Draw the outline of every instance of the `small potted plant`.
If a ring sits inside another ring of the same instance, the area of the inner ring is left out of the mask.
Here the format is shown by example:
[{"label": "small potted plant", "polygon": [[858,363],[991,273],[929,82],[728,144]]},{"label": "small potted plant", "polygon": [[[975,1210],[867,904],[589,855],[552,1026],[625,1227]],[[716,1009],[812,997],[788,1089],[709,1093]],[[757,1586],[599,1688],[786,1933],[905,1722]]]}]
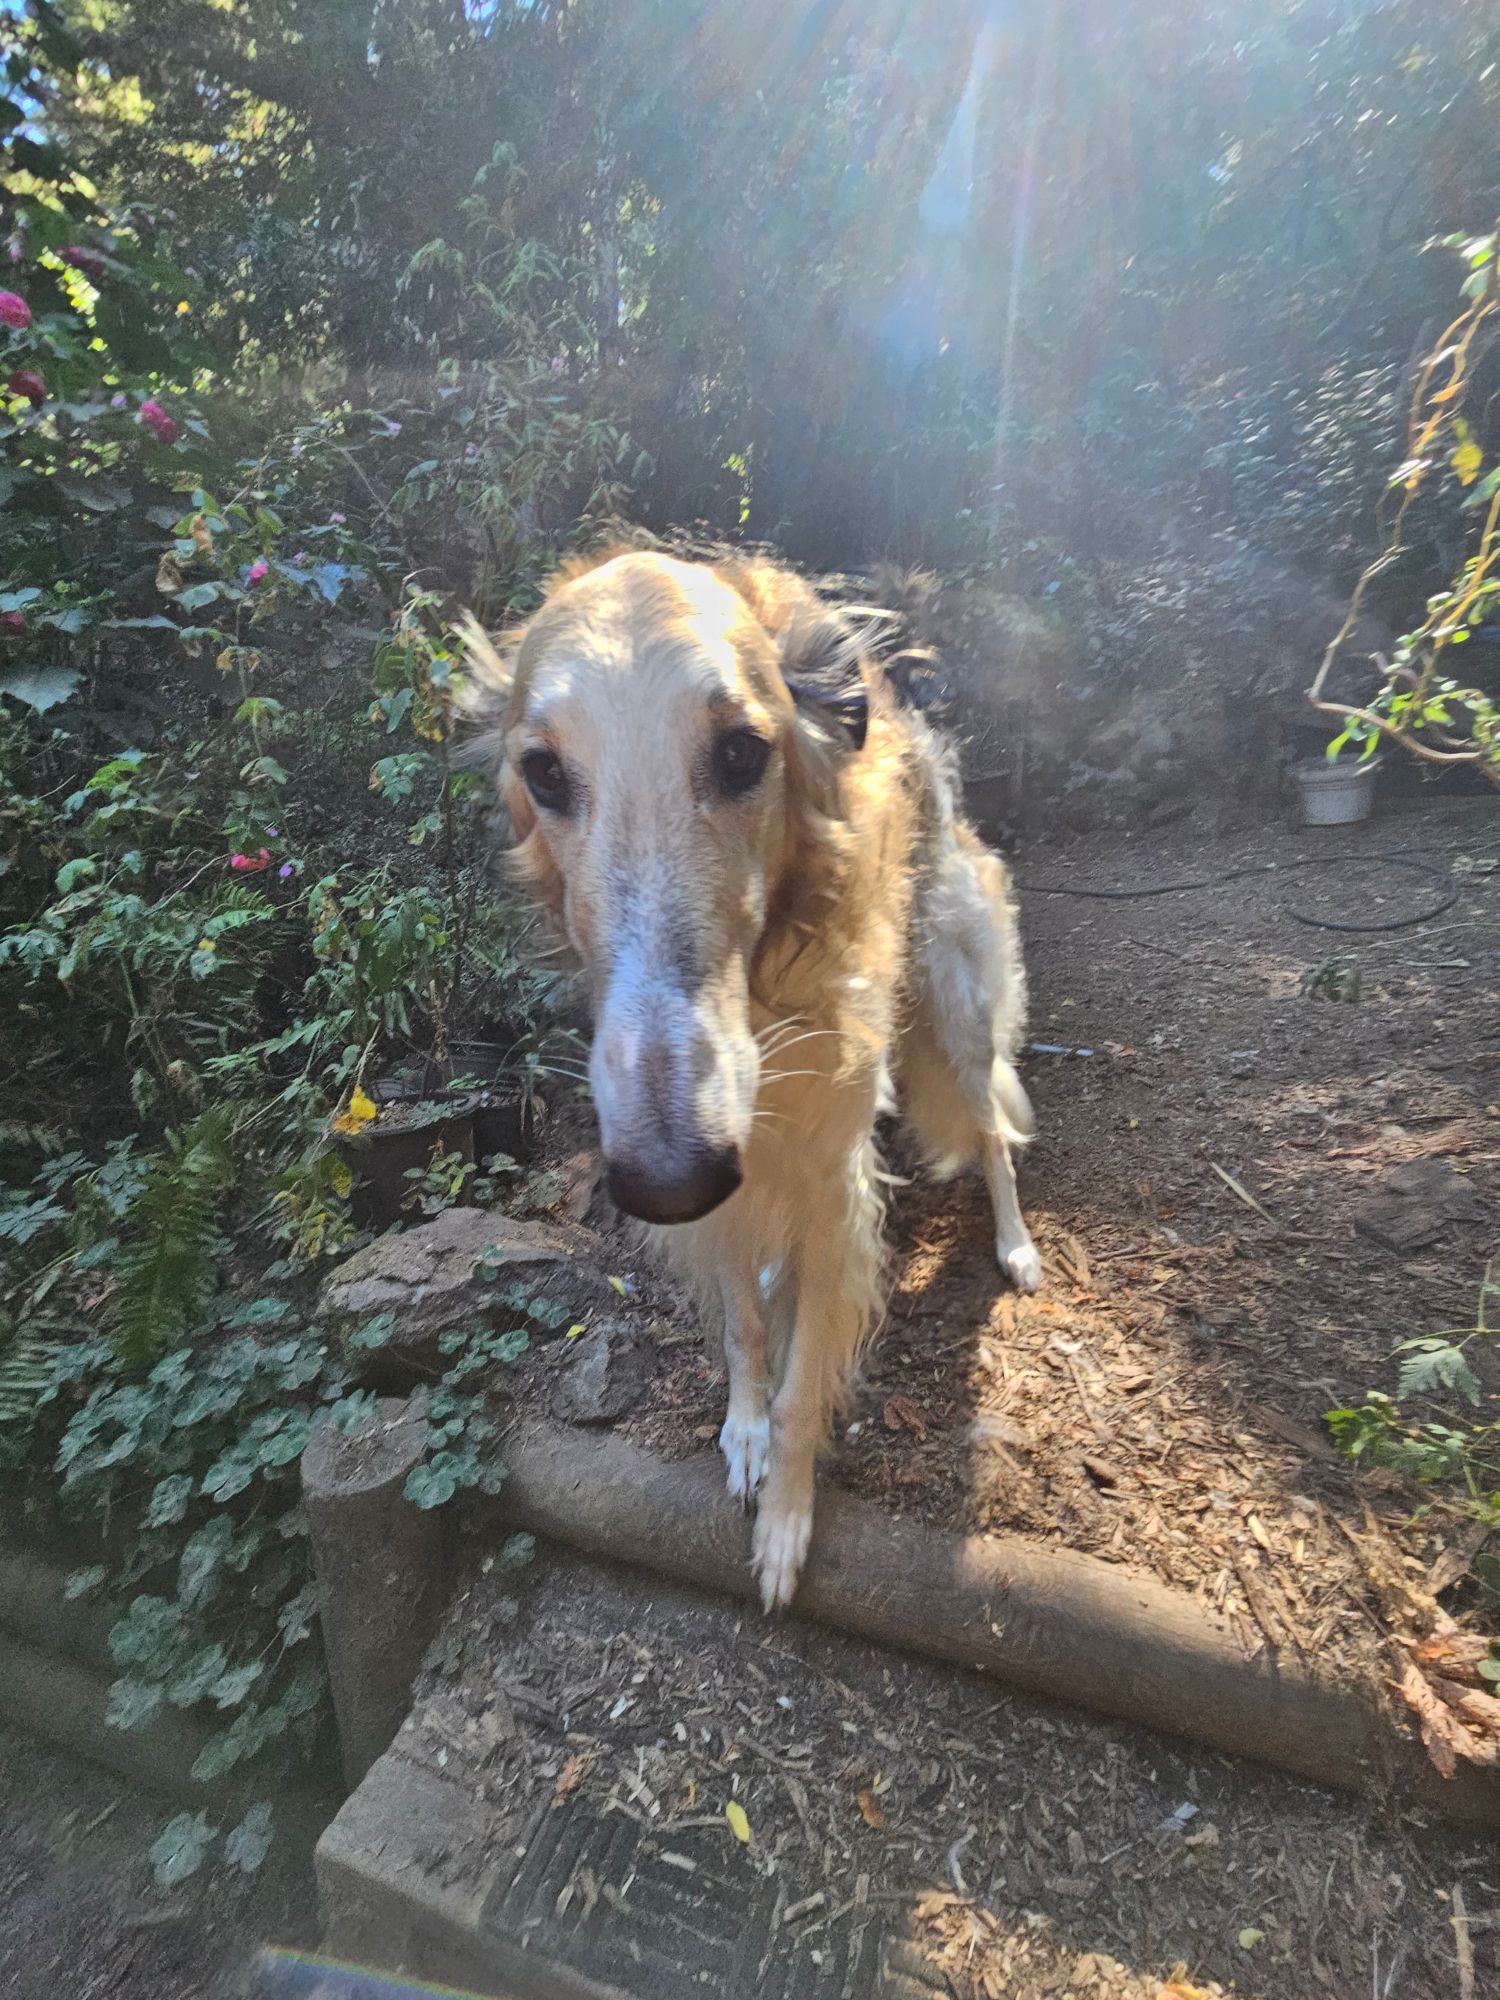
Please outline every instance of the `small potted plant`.
[{"label": "small potted plant", "polygon": [[478,1093],[433,1096],[414,1090],[392,1096],[384,1083],[376,1087],[383,1102],[355,1092],[348,1111],[335,1121],[344,1157],[355,1178],[350,1202],[354,1219],[364,1227],[385,1228],[402,1218],[414,1177],[421,1175],[435,1154],[456,1155],[471,1166],[476,1158],[475,1115]]}]

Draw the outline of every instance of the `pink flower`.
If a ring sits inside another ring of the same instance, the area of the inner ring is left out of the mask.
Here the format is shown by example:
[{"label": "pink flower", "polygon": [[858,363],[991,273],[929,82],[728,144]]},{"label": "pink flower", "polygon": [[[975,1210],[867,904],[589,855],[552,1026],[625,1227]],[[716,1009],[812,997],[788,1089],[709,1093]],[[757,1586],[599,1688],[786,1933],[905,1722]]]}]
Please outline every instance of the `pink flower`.
[{"label": "pink flower", "polygon": [[0,631],[10,635],[23,635],[28,629],[27,619],[20,610],[11,610],[0,614]]},{"label": "pink flower", "polygon": [[27,302],[17,294],[7,291],[0,291],[0,325],[13,330],[25,330],[32,322],[32,312]]},{"label": "pink flower", "polygon": [[8,381],[7,388],[12,395],[24,397],[36,408],[47,400],[48,392],[45,380],[37,369],[23,368],[13,372]]},{"label": "pink flower", "polygon": [[104,258],[97,252],[80,245],[68,245],[60,248],[57,254],[64,262],[93,279],[103,276],[106,267]]},{"label": "pink flower", "polygon": [[156,399],[146,399],[140,406],[139,419],[152,428],[159,442],[164,445],[170,445],[178,435],[178,426]]},{"label": "pink flower", "polygon": [[269,563],[263,559],[258,559],[249,566],[246,580],[249,585],[254,586],[262,582],[269,573]]},{"label": "pink flower", "polygon": [[277,871],[279,878],[284,880],[293,876],[296,872],[296,865],[289,861],[282,864]]},{"label": "pink flower", "polygon": [[566,365],[565,358],[559,355],[553,357],[550,364],[551,372],[555,375],[563,373]]},{"label": "pink flower", "polygon": [[346,522],[346,514],[336,511],[330,514],[329,519],[329,525],[343,526]]},{"label": "pink flower", "polygon": [[126,406],[127,398],[123,393],[118,392],[110,398],[110,408],[119,409]]},{"label": "pink flower", "polygon": [[310,560],[307,551],[303,550],[299,550],[294,555],[292,559],[294,564],[300,565],[304,565]]},{"label": "pink flower", "polygon": [[243,853],[235,853],[230,858],[230,867],[235,872],[258,872],[268,867],[270,860],[269,852],[264,846],[254,858]]}]

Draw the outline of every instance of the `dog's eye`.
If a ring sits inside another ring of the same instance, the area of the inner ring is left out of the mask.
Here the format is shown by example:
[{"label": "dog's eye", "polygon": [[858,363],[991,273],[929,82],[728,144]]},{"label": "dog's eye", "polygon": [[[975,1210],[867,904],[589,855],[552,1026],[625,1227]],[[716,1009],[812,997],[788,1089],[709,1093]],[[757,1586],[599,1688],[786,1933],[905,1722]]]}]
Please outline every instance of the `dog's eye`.
[{"label": "dog's eye", "polygon": [[764,775],[770,757],[770,744],[752,729],[741,728],[729,731],[719,737],[714,746],[713,761],[715,779],[722,791],[731,798],[744,797],[755,789]]},{"label": "dog's eye", "polygon": [[520,761],[523,778],[533,799],[538,806],[559,813],[566,813],[570,803],[570,787],[567,773],[560,759],[553,753],[544,749],[533,749],[525,752]]}]

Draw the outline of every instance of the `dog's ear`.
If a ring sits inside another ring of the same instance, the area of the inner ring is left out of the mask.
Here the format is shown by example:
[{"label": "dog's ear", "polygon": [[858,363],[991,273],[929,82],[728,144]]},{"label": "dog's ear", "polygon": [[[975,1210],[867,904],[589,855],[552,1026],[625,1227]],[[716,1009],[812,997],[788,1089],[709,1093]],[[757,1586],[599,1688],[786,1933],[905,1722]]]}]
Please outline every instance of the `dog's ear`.
[{"label": "dog's ear", "polygon": [[498,769],[502,755],[503,733],[514,680],[514,652],[520,634],[497,643],[470,611],[464,611],[459,623],[467,672],[460,698],[460,708],[469,726],[464,760]]},{"label": "dog's ear", "polygon": [[864,746],[868,727],[869,697],[863,662],[879,614],[833,604],[819,596],[803,579],[770,562],[738,561],[725,565],[725,574],[776,644],[784,683],[804,721],[835,745],[855,752]]}]

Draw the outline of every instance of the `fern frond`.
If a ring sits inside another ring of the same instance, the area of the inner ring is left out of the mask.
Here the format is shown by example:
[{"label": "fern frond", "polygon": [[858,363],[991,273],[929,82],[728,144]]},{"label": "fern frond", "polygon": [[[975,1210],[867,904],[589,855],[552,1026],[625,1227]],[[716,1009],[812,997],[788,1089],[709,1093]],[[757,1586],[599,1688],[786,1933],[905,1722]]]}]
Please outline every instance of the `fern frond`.
[{"label": "fern frond", "polygon": [[58,1350],[56,1343],[17,1332],[7,1337],[0,1333],[0,1432],[25,1425],[35,1412],[38,1399],[50,1382],[52,1361]]},{"label": "fern frond", "polygon": [[220,1238],[217,1224],[219,1205],[238,1173],[231,1149],[233,1126],[230,1110],[220,1105],[202,1114],[183,1133],[169,1132],[162,1152],[152,1161],[123,1221],[124,1242],[117,1263],[120,1281],[115,1296],[115,1344],[123,1365],[139,1372],[184,1337],[217,1289]]}]

